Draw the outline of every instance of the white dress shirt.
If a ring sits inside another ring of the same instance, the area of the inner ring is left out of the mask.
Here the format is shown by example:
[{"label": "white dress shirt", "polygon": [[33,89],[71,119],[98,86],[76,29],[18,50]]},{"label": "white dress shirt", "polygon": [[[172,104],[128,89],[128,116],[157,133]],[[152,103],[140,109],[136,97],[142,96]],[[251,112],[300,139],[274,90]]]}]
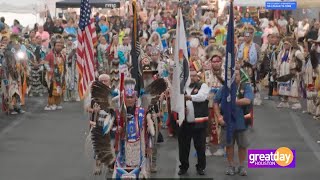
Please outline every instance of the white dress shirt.
[{"label": "white dress shirt", "polygon": [[208,96],[210,90],[207,84],[203,83],[197,94],[193,95],[192,96],[191,93],[194,88],[187,87],[186,90],[187,95],[191,95],[192,100],[193,101],[186,101],[187,113],[187,122],[193,122],[195,121],[195,117],[194,112],[193,102],[203,102],[207,100]]}]

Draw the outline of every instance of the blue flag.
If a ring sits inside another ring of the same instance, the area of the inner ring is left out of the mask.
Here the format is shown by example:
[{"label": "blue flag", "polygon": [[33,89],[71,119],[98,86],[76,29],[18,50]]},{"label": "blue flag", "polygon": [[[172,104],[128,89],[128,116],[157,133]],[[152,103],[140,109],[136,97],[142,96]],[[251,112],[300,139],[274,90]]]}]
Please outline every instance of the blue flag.
[{"label": "blue flag", "polygon": [[225,122],[227,126],[227,143],[231,143],[232,138],[235,125],[236,118],[235,113],[236,103],[235,105],[236,98],[236,94],[235,73],[235,55],[234,51],[235,47],[234,40],[234,22],[233,5],[233,1],[231,1],[230,6],[230,12],[227,35],[226,59],[225,66],[225,80],[222,93],[222,98],[221,107],[223,110],[223,117]]}]

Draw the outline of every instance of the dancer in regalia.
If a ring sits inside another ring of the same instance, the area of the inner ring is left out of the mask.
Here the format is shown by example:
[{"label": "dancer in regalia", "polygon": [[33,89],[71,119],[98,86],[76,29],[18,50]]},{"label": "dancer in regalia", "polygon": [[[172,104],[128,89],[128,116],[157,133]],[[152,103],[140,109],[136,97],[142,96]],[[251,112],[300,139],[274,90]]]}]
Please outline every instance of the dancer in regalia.
[{"label": "dancer in regalia", "polygon": [[[151,165],[149,170],[153,173],[157,172],[157,143],[162,141],[162,135],[160,131],[160,115],[159,117],[160,111],[160,95],[167,89],[167,85],[166,81],[162,78],[158,78],[158,71],[156,67],[157,65],[154,60],[154,67],[150,67],[150,64],[144,60],[143,64],[142,71],[143,82],[145,87],[144,92],[141,98],[142,100],[142,106],[147,110],[150,115],[152,122],[154,126],[155,134],[147,137],[148,145],[152,150],[152,154],[151,154],[147,156],[147,160],[150,160]],[[156,56],[152,56],[155,57],[156,59]],[[156,55],[158,54],[153,54]]]},{"label": "dancer in regalia", "polygon": [[29,65],[29,87],[28,96],[32,96],[36,95],[43,96],[44,87],[42,82],[44,81],[44,69],[43,62],[44,64],[45,53],[42,49],[41,47],[41,43],[37,44],[39,42],[35,42],[37,38],[33,38],[33,43],[32,41],[30,45],[28,45],[27,55],[28,53]]},{"label": "dancer in regalia", "polygon": [[261,105],[261,100],[258,86],[259,86],[258,82],[257,81],[257,64],[259,59],[260,53],[260,49],[259,45],[253,42],[253,37],[255,30],[253,26],[249,25],[245,27],[244,38],[244,43],[241,44],[238,51],[238,59],[242,63],[240,63],[243,68],[245,69],[246,73],[250,76],[254,89],[255,93],[255,97],[254,104],[257,105]]},{"label": "dancer in regalia", "polygon": [[282,97],[282,100],[277,107],[280,108],[289,108],[289,101],[293,102],[292,109],[301,109],[301,105],[299,101],[299,90],[301,78],[301,74],[302,68],[305,62],[303,53],[302,53],[300,48],[292,37],[286,37],[283,41],[283,47],[280,52],[278,57],[277,66],[277,72],[278,76],[277,80],[279,84],[279,93]]},{"label": "dancer in regalia", "polygon": [[315,108],[315,114],[313,118],[319,120],[320,120],[320,80],[320,68],[319,64],[320,60],[320,35],[317,40],[313,41],[313,44],[310,53],[310,61],[311,61],[314,72],[313,75],[313,79],[315,87],[314,91],[317,92],[315,93],[317,94],[312,96],[314,101],[309,103],[311,103],[314,104]]},{"label": "dancer in regalia", "polygon": [[64,43],[61,39],[57,39],[53,41],[53,50],[46,56],[46,60],[47,78],[48,88],[49,94],[47,107],[46,105],[45,110],[51,110],[62,109],[61,103],[62,99],[63,90],[65,86],[65,62],[66,58],[64,53],[62,53],[63,45],[64,47]]},{"label": "dancer in regalia", "polygon": [[[205,83],[209,86],[210,90],[208,97],[209,103],[208,102],[209,110],[209,122],[207,140],[206,156],[209,156],[211,153],[209,145],[209,141],[210,142],[214,144],[220,144],[219,141],[220,137],[219,136],[220,128],[218,125],[217,119],[214,118],[213,100],[218,90],[223,86],[224,80],[224,70],[223,66],[224,62],[224,52],[223,47],[216,46],[212,45],[209,45],[206,50],[207,50],[207,54],[208,60],[206,62],[210,64],[204,66],[205,78]],[[213,155],[218,156],[223,156],[224,154],[224,148],[221,144],[218,149]]]},{"label": "dancer in regalia", "polygon": [[134,89],[136,83],[134,79],[126,79],[124,83],[124,90],[123,95],[120,100],[121,104],[121,108],[118,116],[117,117],[117,130],[115,146],[118,153],[116,160],[113,178],[120,179],[126,177],[137,178],[141,175],[147,176],[145,172],[140,174],[141,171],[146,172],[144,165],[146,149],[146,134],[145,109],[137,105],[137,93]]},{"label": "dancer in regalia", "polygon": [[15,114],[22,113],[26,112],[21,109],[21,93],[19,90],[19,82],[21,82],[21,76],[17,68],[17,62],[15,55],[12,51],[14,44],[13,42],[10,42],[7,47],[4,51],[4,56],[2,64],[3,72],[2,80],[1,84],[2,90],[4,107],[3,107],[8,113]]},{"label": "dancer in regalia", "polygon": [[261,80],[265,78],[267,75],[268,79],[268,86],[269,90],[268,92],[268,96],[263,99],[268,100],[273,96],[273,91],[277,88],[276,81],[275,83],[276,73],[275,69],[277,62],[277,58],[280,51],[280,47],[279,43],[280,41],[279,34],[275,33],[268,35],[268,44],[263,44],[261,48],[261,54],[260,59],[258,65],[260,67],[259,78]]},{"label": "dancer in regalia", "polygon": [[111,95],[112,91],[110,87],[110,78],[107,74],[103,74],[99,76],[99,81],[94,81],[91,87],[91,96],[92,98],[90,107],[88,110],[91,114],[90,123],[91,131],[90,129],[91,134],[91,138],[94,152],[94,157],[96,161],[96,164],[94,172],[95,175],[100,175],[102,171],[102,167],[104,166],[112,169],[115,161],[115,153],[114,148],[111,142],[110,131],[112,129],[114,121],[116,117],[115,111],[111,108]]},{"label": "dancer in regalia", "polygon": [[67,42],[66,45],[66,63],[65,61],[66,74],[65,78],[66,84],[66,88],[64,92],[64,101],[80,101],[80,98],[78,92],[78,80],[79,76],[76,64],[77,57],[76,52],[76,45],[72,40],[72,36],[68,36]]},{"label": "dancer in regalia", "polygon": [[100,36],[99,41],[99,45],[97,47],[97,57],[99,66],[98,70],[100,74],[106,73],[108,74],[110,73],[110,69],[109,64],[107,57],[107,50],[108,46],[109,46],[105,37],[104,36]]}]

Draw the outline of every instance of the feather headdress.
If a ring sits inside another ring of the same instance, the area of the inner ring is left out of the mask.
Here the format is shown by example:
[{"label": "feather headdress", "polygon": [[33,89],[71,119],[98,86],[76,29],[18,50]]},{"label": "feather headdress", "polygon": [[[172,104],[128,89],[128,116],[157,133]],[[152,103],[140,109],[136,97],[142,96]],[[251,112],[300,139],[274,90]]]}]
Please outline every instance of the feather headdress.
[{"label": "feather headdress", "polygon": [[223,57],[225,53],[225,51],[223,47],[216,45],[210,45],[206,48],[205,52],[206,50],[207,59],[210,59],[214,56],[218,56],[222,58],[223,58]]},{"label": "feather headdress", "polygon": [[200,42],[198,38],[192,38],[190,41],[190,47],[192,48],[196,48],[200,46]]},{"label": "feather headdress", "polygon": [[129,78],[128,78],[124,80],[124,86],[125,92],[125,96],[132,96],[136,95],[135,88],[136,83],[135,79]]}]

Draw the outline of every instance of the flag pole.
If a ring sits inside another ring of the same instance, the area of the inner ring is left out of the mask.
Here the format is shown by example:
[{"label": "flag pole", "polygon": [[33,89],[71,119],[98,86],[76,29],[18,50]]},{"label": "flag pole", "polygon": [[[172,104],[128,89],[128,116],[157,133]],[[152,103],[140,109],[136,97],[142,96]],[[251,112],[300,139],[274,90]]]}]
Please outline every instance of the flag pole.
[{"label": "flag pole", "polygon": [[235,107],[236,95],[235,74],[235,60],[234,47],[235,49],[234,40],[234,23],[233,4],[233,0],[230,0],[229,19],[227,34],[226,58],[225,65],[225,80],[223,88],[223,95],[222,99],[221,106],[224,111],[223,114],[223,118],[227,125],[227,142],[230,143],[232,139],[233,132],[235,123]]}]

